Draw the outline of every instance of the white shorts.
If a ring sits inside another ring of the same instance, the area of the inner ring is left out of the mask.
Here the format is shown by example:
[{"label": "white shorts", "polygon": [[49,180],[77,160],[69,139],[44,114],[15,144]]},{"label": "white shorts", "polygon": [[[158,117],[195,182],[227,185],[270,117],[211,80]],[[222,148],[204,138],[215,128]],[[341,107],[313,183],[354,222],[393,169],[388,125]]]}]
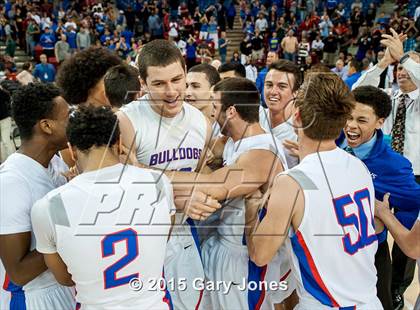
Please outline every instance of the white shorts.
[{"label": "white shorts", "polygon": [[[206,278],[209,283],[223,283],[219,288],[215,285],[215,289],[207,290],[205,295],[209,296],[210,302],[206,305],[206,309],[273,309],[273,303],[271,300],[271,295],[267,293],[264,287],[260,287],[261,280],[266,280],[265,277],[267,271],[267,267],[258,267],[254,264],[250,262],[247,247],[229,242],[217,235],[216,234],[203,243],[202,254]],[[257,285],[257,289],[249,289],[248,285]],[[228,290],[226,285],[231,286]]]},{"label": "white shorts", "polygon": [[[317,300],[313,299],[300,299],[299,304],[293,309],[296,310],[330,310],[337,309],[335,310],[342,309],[343,308],[332,308],[325,305],[320,304]],[[377,297],[375,296],[372,300],[372,301],[366,304],[361,304],[355,305],[354,309],[361,310],[383,310],[382,304],[381,303]]]},{"label": "white shorts", "polygon": [[62,286],[58,284],[45,288],[37,290],[32,290],[25,292],[26,308],[28,310],[74,310],[76,307],[76,303],[74,295],[74,288]]},{"label": "white shorts", "polygon": [[10,306],[11,294],[12,293],[5,290],[0,287],[0,310],[9,310]]},{"label": "white shorts", "polygon": [[272,301],[276,304],[282,303],[285,299],[289,297],[296,288],[296,284],[295,279],[292,275],[290,260],[290,254],[287,247],[284,244],[279,250],[276,255],[273,259],[268,266],[267,275],[267,281],[275,281],[279,282],[286,281],[287,283],[287,290],[281,289],[270,290],[269,293],[271,296]]},{"label": "white shorts", "polygon": [[[196,227],[192,227],[186,223],[181,226],[175,226],[173,229],[167,245],[164,267],[164,274],[167,282],[174,283],[173,288],[176,290],[171,290],[171,284],[167,286],[174,309],[179,310],[199,309],[201,303],[203,298],[203,290],[198,290],[194,289],[193,284],[194,279],[204,279],[204,273],[203,266],[200,255],[200,247]],[[176,289],[182,286],[186,286],[184,290]],[[187,220],[191,223],[193,220]]]}]

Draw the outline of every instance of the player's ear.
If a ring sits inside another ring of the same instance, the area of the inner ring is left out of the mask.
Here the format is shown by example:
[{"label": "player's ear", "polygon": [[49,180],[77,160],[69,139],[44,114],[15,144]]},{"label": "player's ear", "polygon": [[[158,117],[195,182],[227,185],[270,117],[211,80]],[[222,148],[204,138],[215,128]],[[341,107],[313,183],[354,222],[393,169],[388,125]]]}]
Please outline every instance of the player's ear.
[{"label": "player's ear", "polygon": [[141,93],[144,94],[148,93],[148,88],[145,80],[143,80],[139,75],[139,79],[141,87]]},{"label": "player's ear", "polygon": [[47,119],[41,119],[39,122],[39,127],[43,133],[45,133],[49,135],[52,135],[53,131],[51,121]]},{"label": "player's ear", "polygon": [[379,118],[376,123],[376,124],[375,128],[378,129],[382,128],[383,124],[384,124],[384,120],[386,119],[383,118]]},{"label": "player's ear", "polygon": [[231,119],[237,114],[237,110],[236,110],[235,106],[231,106],[227,109],[226,114],[227,119]]},{"label": "player's ear", "polygon": [[71,142],[67,142],[68,147],[71,158],[75,163],[77,160],[77,153],[73,146],[69,143]]}]

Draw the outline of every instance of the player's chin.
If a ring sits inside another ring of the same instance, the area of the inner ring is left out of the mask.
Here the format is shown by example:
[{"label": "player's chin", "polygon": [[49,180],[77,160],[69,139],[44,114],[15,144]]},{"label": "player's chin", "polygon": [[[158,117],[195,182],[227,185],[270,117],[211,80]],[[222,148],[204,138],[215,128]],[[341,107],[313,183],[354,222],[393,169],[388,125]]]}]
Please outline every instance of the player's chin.
[{"label": "player's chin", "polygon": [[176,100],[172,101],[164,101],[164,109],[169,116],[174,116],[178,114],[182,109],[182,104],[183,104],[182,100],[178,97]]}]

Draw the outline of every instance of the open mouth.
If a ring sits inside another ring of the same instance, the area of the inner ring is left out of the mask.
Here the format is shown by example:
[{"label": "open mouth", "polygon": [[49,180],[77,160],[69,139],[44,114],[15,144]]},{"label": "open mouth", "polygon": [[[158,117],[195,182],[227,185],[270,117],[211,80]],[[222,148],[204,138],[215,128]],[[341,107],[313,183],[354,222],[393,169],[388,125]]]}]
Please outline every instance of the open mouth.
[{"label": "open mouth", "polygon": [[177,96],[177,97],[171,100],[163,100],[165,103],[166,104],[170,106],[171,107],[176,107],[177,105],[179,96]]},{"label": "open mouth", "polygon": [[350,131],[346,131],[346,135],[348,139],[350,142],[354,142],[358,140],[360,138],[360,134],[355,133]]}]

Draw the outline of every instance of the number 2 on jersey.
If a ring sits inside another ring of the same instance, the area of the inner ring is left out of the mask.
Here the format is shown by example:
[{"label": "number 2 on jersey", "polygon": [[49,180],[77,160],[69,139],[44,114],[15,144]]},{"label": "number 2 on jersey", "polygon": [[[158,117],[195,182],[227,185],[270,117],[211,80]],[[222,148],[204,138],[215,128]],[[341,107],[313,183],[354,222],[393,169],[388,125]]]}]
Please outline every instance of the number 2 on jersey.
[{"label": "number 2 on jersey", "polygon": [[113,264],[108,267],[103,273],[104,284],[104,288],[107,289],[117,287],[129,283],[131,279],[140,277],[138,273],[131,274],[117,278],[116,273],[133,261],[139,254],[138,247],[137,232],[130,228],[107,235],[103,238],[101,243],[102,255],[103,258],[111,256],[115,254],[115,244],[119,242],[125,242],[126,246],[126,253],[123,257]]},{"label": "number 2 on jersey", "polygon": [[[369,220],[364,209],[363,200],[367,200],[369,211],[370,209],[371,225],[374,231],[374,226],[373,217],[371,209],[370,195],[369,190],[367,188],[354,192],[352,200],[349,194],[336,198],[333,200],[338,223],[343,227],[352,226],[356,228],[357,232],[358,240],[352,243],[350,233],[347,232],[342,239],[344,250],[351,255],[355,254],[360,249],[373,243],[377,238],[375,234],[369,235]],[[357,212],[355,213],[348,214],[345,209],[346,206],[354,205],[355,203],[357,207]]]}]

